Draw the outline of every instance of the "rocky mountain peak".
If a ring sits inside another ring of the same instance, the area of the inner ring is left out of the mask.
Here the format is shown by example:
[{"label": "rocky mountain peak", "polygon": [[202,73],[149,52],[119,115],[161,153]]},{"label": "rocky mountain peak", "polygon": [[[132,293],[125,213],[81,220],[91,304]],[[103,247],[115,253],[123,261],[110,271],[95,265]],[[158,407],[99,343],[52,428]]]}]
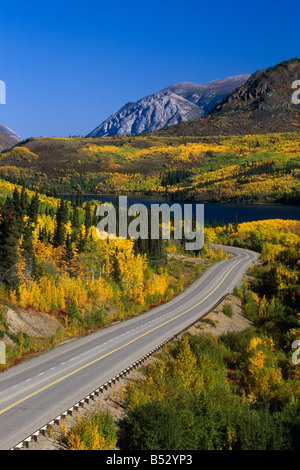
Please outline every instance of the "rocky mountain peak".
[{"label": "rocky mountain peak", "polygon": [[160,91],[146,96],[135,102],[130,102],[125,105],[118,111],[112,115],[89,134],[88,137],[97,137],[117,135],[132,135],[156,131],[165,127],[173,125],[182,122],[196,119],[208,113],[214,106],[247,80],[250,75],[240,75],[236,76],[214,81],[204,85],[201,85],[190,82],[182,82],[174,84]]}]

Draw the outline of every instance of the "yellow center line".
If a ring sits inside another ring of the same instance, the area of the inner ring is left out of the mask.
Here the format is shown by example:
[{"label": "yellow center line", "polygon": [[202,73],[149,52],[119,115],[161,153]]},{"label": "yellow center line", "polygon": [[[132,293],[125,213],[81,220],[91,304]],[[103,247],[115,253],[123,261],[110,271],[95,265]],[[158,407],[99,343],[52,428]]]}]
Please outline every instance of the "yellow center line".
[{"label": "yellow center line", "polygon": [[0,411],[0,415],[4,413],[25,401],[44,391],[62,381],[68,378],[86,368],[96,363],[114,353],[124,348],[140,339],[145,336],[156,330],[177,319],[184,315],[201,304],[215,292],[225,280],[231,272],[242,260],[240,260],[233,265],[220,282],[208,295],[199,302],[192,307],[178,315],[155,327],[141,335],[121,346],[84,365],[69,373],[45,386],[28,395],[24,397],[12,404],[1,410]]}]

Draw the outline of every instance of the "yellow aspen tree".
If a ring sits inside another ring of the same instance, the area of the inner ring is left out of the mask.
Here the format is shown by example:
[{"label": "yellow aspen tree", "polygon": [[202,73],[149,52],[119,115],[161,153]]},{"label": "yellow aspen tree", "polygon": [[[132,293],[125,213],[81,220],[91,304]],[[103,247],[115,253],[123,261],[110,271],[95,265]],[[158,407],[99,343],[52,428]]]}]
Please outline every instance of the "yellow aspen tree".
[{"label": "yellow aspen tree", "polygon": [[179,352],[176,358],[176,369],[179,376],[181,380],[183,387],[187,389],[191,389],[197,373],[196,364],[197,366],[197,360],[191,350],[188,338],[186,334],[180,342],[180,347]]}]

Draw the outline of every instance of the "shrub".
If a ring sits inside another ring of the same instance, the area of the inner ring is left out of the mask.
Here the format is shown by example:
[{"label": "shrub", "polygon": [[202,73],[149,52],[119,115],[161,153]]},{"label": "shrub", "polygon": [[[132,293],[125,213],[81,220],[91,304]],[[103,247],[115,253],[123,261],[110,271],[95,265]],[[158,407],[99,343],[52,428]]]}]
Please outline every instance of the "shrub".
[{"label": "shrub", "polygon": [[137,406],[134,410],[130,410],[120,424],[120,428],[122,447],[129,450],[139,449],[140,450],[178,450],[183,449],[183,430],[180,419],[179,413],[174,413],[174,409],[168,401],[164,400],[160,402],[154,401]]},{"label": "shrub", "polygon": [[67,437],[67,443],[71,451],[72,450],[109,450],[114,448],[117,441],[117,437],[113,418],[109,412],[104,413],[100,411],[91,415],[85,416],[82,420],[80,419],[76,422],[70,430]]},{"label": "shrub", "polygon": [[233,314],[232,306],[229,304],[224,304],[222,311],[224,314],[230,318],[232,318]]}]

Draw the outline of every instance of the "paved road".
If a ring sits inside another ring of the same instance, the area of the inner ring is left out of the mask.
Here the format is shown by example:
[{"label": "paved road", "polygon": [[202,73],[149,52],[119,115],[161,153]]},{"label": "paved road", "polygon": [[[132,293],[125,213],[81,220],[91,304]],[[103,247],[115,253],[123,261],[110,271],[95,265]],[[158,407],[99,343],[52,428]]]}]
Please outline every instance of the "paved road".
[{"label": "paved road", "polygon": [[67,342],[41,355],[0,374],[0,449],[9,449],[18,443],[116,375],[145,354],[208,312],[224,294],[231,292],[251,264],[258,258],[258,254],[247,250],[223,247],[234,254],[233,258],[216,263],[207,269],[202,276],[184,291],[169,302],[137,317],[114,325],[82,338]]}]

